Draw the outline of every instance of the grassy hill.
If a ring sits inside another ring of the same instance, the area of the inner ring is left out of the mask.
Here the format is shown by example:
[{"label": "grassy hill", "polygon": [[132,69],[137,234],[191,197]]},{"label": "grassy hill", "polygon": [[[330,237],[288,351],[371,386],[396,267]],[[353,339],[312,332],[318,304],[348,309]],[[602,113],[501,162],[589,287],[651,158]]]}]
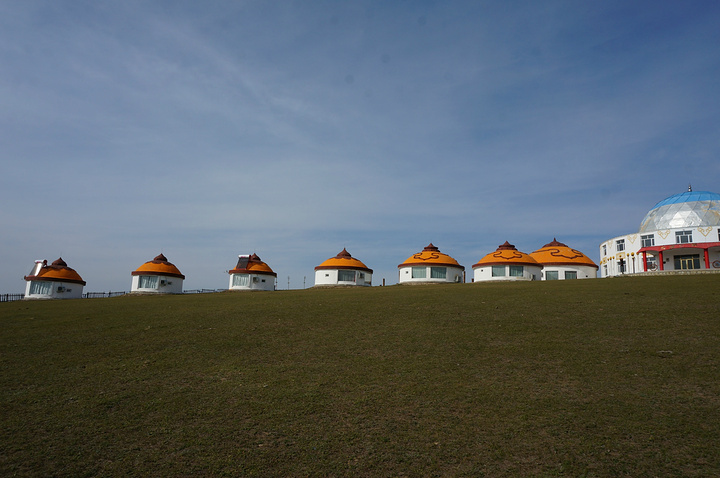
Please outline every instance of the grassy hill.
[{"label": "grassy hill", "polygon": [[409,286],[173,296],[129,296],[106,299],[0,303],[0,473],[4,476],[489,476],[720,476],[720,379],[720,275],[703,275],[522,283]]}]

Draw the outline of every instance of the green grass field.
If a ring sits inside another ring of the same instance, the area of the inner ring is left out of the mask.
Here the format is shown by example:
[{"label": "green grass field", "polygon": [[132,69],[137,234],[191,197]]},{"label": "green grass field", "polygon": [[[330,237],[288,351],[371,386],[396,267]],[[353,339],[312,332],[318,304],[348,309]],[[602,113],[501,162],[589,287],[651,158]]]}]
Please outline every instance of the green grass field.
[{"label": "green grass field", "polygon": [[171,296],[129,296],[105,299],[0,303],[0,475],[5,476],[473,476],[564,476],[581,477],[720,476],[720,274],[523,283],[410,286]]}]

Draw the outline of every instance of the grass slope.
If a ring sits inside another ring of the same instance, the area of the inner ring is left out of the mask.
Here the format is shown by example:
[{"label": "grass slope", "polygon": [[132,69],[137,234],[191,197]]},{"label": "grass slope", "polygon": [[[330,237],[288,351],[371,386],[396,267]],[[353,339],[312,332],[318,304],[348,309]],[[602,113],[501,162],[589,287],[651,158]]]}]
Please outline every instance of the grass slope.
[{"label": "grass slope", "polygon": [[720,476],[720,383],[717,372],[720,359],[720,275],[704,275],[502,284],[478,284],[194,295],[1,303],[0,308],[0,473],[4,476],[197,476]]}]

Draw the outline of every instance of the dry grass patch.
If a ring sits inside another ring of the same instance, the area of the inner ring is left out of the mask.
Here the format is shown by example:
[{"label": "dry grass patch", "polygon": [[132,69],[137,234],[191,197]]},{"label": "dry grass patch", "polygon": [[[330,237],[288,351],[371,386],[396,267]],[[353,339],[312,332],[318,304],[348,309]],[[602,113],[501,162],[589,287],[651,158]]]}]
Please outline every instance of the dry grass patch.
[{"label": "dry grass patch", "polygon": [[274,476],[708,476],[720,474],[720,461],[714,439],[720,435],[720,386],[716,378],[719,360],[720,304],[716,298],[720,275],[526,283],[312,290],[249,294],[238,293],[11,303],[1,304],[0,375],[0,471],[5,476],[189,475]]}]

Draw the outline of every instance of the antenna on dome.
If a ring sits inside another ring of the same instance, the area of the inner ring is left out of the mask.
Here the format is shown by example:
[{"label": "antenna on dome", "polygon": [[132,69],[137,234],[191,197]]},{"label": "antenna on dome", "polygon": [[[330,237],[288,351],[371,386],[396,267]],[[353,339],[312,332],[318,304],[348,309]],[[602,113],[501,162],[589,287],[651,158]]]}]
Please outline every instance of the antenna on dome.
[{"label": "antenna on dome", "polygon": [[688,186],[688,192],[692,192],[692,187],[690,183]]}]

